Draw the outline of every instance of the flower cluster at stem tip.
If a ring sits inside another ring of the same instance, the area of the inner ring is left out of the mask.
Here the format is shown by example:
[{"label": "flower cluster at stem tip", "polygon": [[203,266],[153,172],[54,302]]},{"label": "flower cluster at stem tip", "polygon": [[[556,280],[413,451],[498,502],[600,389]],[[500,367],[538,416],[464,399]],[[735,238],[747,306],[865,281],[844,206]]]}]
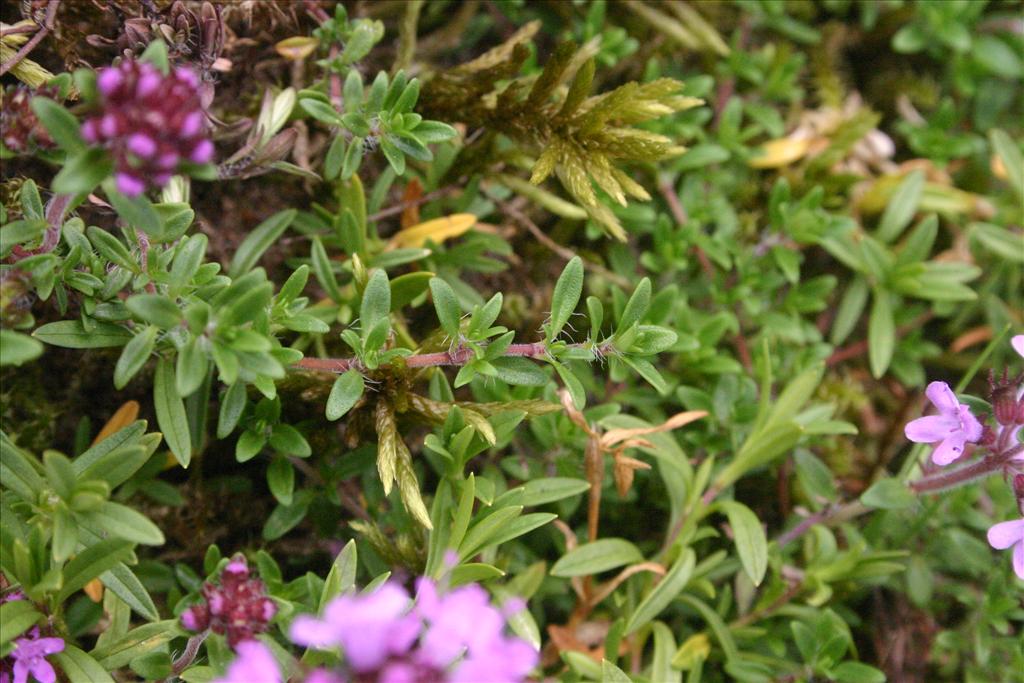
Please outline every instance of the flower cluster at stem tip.
[{"label": "flower cluster at stem tip", "polygon": [[[39,626],[34,626],[23,635],[14,639],[13,648],[9,655],[0,660],[0,683],[26,683],[31,679],[43,683],[55,683],[56,673],[52,665],[46,660],[46,656],[62,652],[65,648],[65,641],[57,637],[41,637]],[[25,599],[21,591],[15,591],[0,598],[0,604]]]},{"label": "flower cluster at stem tip", "polygon": [[166,76],[151,64],[129,60],[99,72],[96,80],[100,109],[83,123],[81,133],[86,142],[104,147],[111,153],[115,167],[115,179],[118,191],[130,197],[138,196],[147,189],[164,187],[183,163],[205,164],[213,160],[214,146],[208,136],[206,117],[201,104],[198,76],[188,67],[176,67]]},{"label": "flower cluster at stem tip", "polygon": [[237,554],[225,567],[219,576],[219,585],[205,582],[201,590],[204,601],[185,610],[180,617],[181,624],[188,630],[202,632],[208,629],[227,638],[229,645],[233,648],[267,630],[270,621],[277,612],[276,604],[266,595],[266,587],[263,581],[250,575],[249,568],[243,556]]},{"label": "flower cluster at stem tip", "polygon": [[[289,679],[313,683],[505,683],[523,681],[538,662],[538,653],[528,642],[505,634],[506,616],[525,607],[520,603],[505,605],[504,611],[492,605],[485,589],[473,583],[442,593],[431,579],[419,578],[414,602],[404,588],[395,582],[387,582],[369,594],[339,596],[327,605],[321,618],[300,614],[292,623],[289,636],[294,643],[328,651],[338,648],[345,654],[342,667],[310,669],[303,677]],[[236,649],[238,655],[218,683],[282,683],[284,678],[269,648],[257,640],[242,642]]]},{"label": "flower cluster at stem tip", "polygon": [[[1024,375],[1011,380],[1005,372],[1001,381],[990,380],[992,407],[996,425],[994,430],[987,429],[958,398],[945,382],[932,382],[927,386],[926,395],[939,413],[915,419],[905,426],[905,435],[909,440],[918,443],[936,444],[932,454],[932,461],[939,466],[947,466],[965,455],[967,444],[977,444],[976,452],[988,451],[990,457],[999,459],[1007,476],[1012,475],[1012,486],[1022,518],[998,523],[988,530],[987,537],[991,546],[999,550],[1012,549],[1012,565],[1017,576],[1024,580],[1024,455],[1021,451],[1019,436],[1024,425]],[[1024,358],[1024,335],[1018,335],[1011,338],[1011,347]]]}]

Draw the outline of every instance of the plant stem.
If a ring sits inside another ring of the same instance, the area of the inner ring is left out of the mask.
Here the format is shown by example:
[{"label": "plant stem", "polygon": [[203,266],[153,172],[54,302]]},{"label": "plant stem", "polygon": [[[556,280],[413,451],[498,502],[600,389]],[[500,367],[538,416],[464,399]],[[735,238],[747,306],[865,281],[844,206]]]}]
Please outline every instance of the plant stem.
[{"label": "plant stem", "polygon": [[[451,351],[412,355],[404,358],[405,367],[420,368],[444,366],[461,366],[467,364],[476,358],[475,352],[467,347],[460,347]],[[353,369],[363,371],[367,369],[359,358],[304,358],[291,366],[296,369],[340,373]],[[548,355],[548,346],[542,342],[511,344],[505,351],[503,356],[510,357],[541,358]],[[609,349],[611,343],[593,348],[596,354],[600,355]],[[569,348],[585,348],[584,344],[568,344]]]},{"label": "plant stem", "polygon": [[35,34],[6,62],[0,65],[0,76],[5,74],[24,59],[47,34],[52,30],[57,10],[61,0],[50,0],[47,6],[46,15],[43,23]]},{"label": "plant stem", "polygon": [[172,664],[172,673],[176,676],[185,670],[194,660],[200,647],[209,634],[209,631],[204,631],[190,637],[183,652]]}]

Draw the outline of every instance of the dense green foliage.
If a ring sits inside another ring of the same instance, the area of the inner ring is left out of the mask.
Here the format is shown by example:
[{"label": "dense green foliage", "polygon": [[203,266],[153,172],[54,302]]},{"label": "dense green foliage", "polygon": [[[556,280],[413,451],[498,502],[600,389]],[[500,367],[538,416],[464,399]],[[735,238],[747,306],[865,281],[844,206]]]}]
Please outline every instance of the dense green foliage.
[{"label": "dense green foliage", "polygon": [[[0,605],[0,656],[35,625],[68,644],[49,660],[69,681],[216,679],[234,656],[220,634],[197,643],[177,619],[235,553],[245,553],[278,608],[264,640],[287,672],[324,662],[287,644],[288,623],[357,586],[422,575],[528,603],[509,626],[543,653],[534,677],[573,681],[1024,681],[1024,608],[1009,557],[984,542],[991,525],[1019,516],[1009,479],[1021,469],[1011,461],[964,486],[945,479],[903,427],[926,412],[925,385],[946,380],[979,418],[994,413],[986,373],[1022,372],[1008,339],[1024,329],[1024,183],[1021,3],[941,0],[684,2],[679,0],[211,4],[111,0],[116,13],[66,0],[30,55],[15,55],[43,19],[4,7],[4,23],[3,182],[0,186],[0,397],[0,591],[19,588],[27,598]],[[101,70],[116,59],[139,59],[164,75],[192,69],[217,153],[212,164],[183,158],[173,178],[147,178],[147,192],[129,192],[117,148],[96,146],[82,123],[114,106]]]}]

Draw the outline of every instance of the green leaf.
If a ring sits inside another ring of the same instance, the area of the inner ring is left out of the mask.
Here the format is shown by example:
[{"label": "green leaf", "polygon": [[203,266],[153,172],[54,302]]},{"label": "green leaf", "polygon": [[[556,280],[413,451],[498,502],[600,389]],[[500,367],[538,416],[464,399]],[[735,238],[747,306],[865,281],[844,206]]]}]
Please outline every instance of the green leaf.
[{"label": "green leaf", "polygon": [[93,657],[73,645],[66,643],[63,651],[49,656],[67,678],[70,683],[114,683],[114,679],[110,675]]},{"label": "green leaf", "polygon": [[156,37],[145,49],[139,57],[139,61],[151,64],[166,76],[169,72],[170,66],[167,45],[162,39]]},{"label": "green leaf", "polygon": [[111,204],[115,209],[120,217],[125,220],[128,224],[141,230],[158,241],[163,236],[163,222],[153,206],[144,195],[129,198],[116,190],[112,181],[108,179],[104,184],[104,189]]},{"label": "green leaf", "polygon": [[877,481],[861,495],[860,502],[867,507],[882,509],[900,509],[912,506],[916,503],[917,499],[913,492],[902,482],[895,478],[885,478]]},{"label": "green leaf", "polygon": [[177,393],[173,366],[169,360],[159,359],[155,373],[153,393],[155,409],[158,425],[168,446],[182,467],[188,467],[191,457],[191,438],[184,403]]},{"label": "green leaf", "polygon": [[42,617],[29,600],[13,600],[0,604],[0,647],[5,645],[37,623]]},{"label": "green leaf", "polygon": [[759,586],[763,579],[767,570],[768,558],[767,540],[760,521],[752,510],[740,503],[735,501],[722,501],[718,504],[726,514],[733,532],[734,540],[740,560],[744,570],[755,586]]},{"label": "green leaf", "polygon": [[521,357],[499,357],[490,361],[491,365],[497,370],[497,378],[508,384],[519,386],[543,387],[547,385],[550,380],[549,376],[537,363]]},{"label": "green leaf", "polygon": [[30,243],[37,244],[44,234],[48,227],[48,223],[42,219],[34,219],[30,220],[20,220],[4,224],[0,230],[0,255],[6,256],[12,250],[15,245]]},{"label": "green leaf", "polygon": [[179,351],[177,358],[175,375],[176,383],[176,391],[179,396],[186,397],[191,395],[200,388],[208,373],[209,363],[207,356],[199,347],[200,337],[192,337]]},{"label": "green leaf", "polygon": [[364,341],[373,328],[379,321],[387,319],[390,311],[390,288],[386,271],[378,268],[371,275],[364,290],[360,308],[360,324],[362,328]]},{"label": "green leaf", "polygon": [[969,233],[972,241],[978,243],[988,251],[1006,260],[1018,263],[1024,263],[1024,249],[1021,245],[1021,239],[1019,235],[1015,234],[1005,226],[990,223],[976,222],[969,225]]},{"label": "green leaf", "polygon": [[149,325],[126,344],[117,362],[114,372],[114,386],[119,390],[123,388],[139,370],[143,367],[153,351],[158,330],[157,326]]},{"label": "green leaf", "polygon": [[236,278],[250,271],[268,248],[274,244],[292,222],[297,214],[296,209],[287,209],[273,215],[258,225],[237,248],[228,269],[228,276]]},{"label": "green leaf", "polygon": [[14,365],[18,366],[42,356],[44,348],[43,344],[27,335],[3,328],[0,332],[0,366]]},{"label": "green leaf", "polygon": [[632,679],[617,666],[605,658],[601,664],[602,672],[601,679],[601,683],[632,683]]},{"label": "green leaf", "polygon": [[157,526],[142,514],[127,506],[108,501],[104,503],[99,510],[84,514],[98,528],[103,530],[113,536],[136,543],[148,545],[161,545],[165,542],[164,535]]},{"label": "green leaf", "polygon": [[236,427],[244,409],[247,397],[245,382],[237,382],[228,387],[221,401],[218,419],[217,436],[220,440],[227,437]]},{"label": "green leaf", "polygon": [[490,539],[500,533],[503,527],[520,515],[522,511],[522,506],[507,506],[496,510],[473,525],[468,531],[459,546],[458,553],[461,562],[478,552],[489,543]]},{"label": "green leaf", "polygon": [[100,575],[100,579],[105,586],[133,610],[148,621],[157,621],[159,615],[151,597],[145,587],[131,569],[122,563],[118,563],[107,571]]},{"label": "green leaf", "polygon": [[626,305],[618,324],[616,336],[629,330],[632,326],[640,321],[646,313],[649,307],[652,287],[649,278],[645,277],[640,281]]},{"label": "green leaf", "polygon": [[429,285],[432,295],[437,316],[442,328],[453,342],[460,339],[460,323],[462,311],[454,291],[449,284],[440,278],[434,277],[430,279]]},{"label": "green leaf", "polygon": [[269,444],[277,451],[284,454],[294,455],[300,457],[308,457],[311,453],[311,448],[306,440],[300,432],[292,426],[287,424],[280,423],[273,426],[271,434],[269,438]]},{"label": "green leaf", "polygon": [[117,538],[110,538],[98,542],[90,546],[81,552],[65,565],[63,572],[63,586],[57,598],[58,602],[62,602],[86,585],[91,580],[98,577],[119,563],[126,561],[131,556],[133,544],[127,541]]},{"label": "green leaf", "polygon": [[293,501],[295,474],[292,464],[284,457],[278,456],[273,458],[267,468],[266,475],[269,490],[279,504],[290,505]]},{"label": "green leaf", "polygon": [[917,209],[924,187],[924,173],[920,170],[915,170],[907,175],[895,189],[883,214],[875,234],[880,241],[888,243],[896,239],[910,223]]},{"label": "green leaf", "polygon": [[325,158],[324,167],[324,176],[325,180],[333,180],[339,176],[347,150],[345,136],[341,134],[337,134],[334,138],[329,148]]},{"label": "green leaf", "polygon": [[896,341],[894,317],[890,301],[891,296],[886,290],[875,289],[873,295],[873,303],[870,315],[868,330],[869,362],[872,374],[876,378],[880,378],[887,370],[894,354]]},{"label": "green leaf", "polygon": [[853,330],[859,321],[868,299],[869,287],[867,280],[860,276],[855,276],[848,286],[837,308],[830,335],[830,340],[833,345],[842,344]]},{"label": "green leaf", "polygon": [[337,596],[355,589],[355,584],[357,565],[357,549],[354,540],[350,540],[335,558],[324,584],[319,600],[318,613],[322,613],[327,604]]},{"label": "green leaf", "polygon": [[125,304],[130,311],[139,318],[146,322],[165,329],[171,329],[177,326],[182,320],[182,311],[171,301],[167,297],[155,294],[139,294],[126,299]]},{"label": "green leaf", "polygon": [[573,313],[582,293],[583,279],[583,266],[581,258],[576,256],[567,263],[554,288],[551,305],[550,322],[547,332],[547,340],[552,341],[559,335]]},{"label": "green leaf", "polygon": [[566,477],[546,477],[532,480],[501,495],[494,501],[493,506],[497,508],[508,505],[535,506],[542,505],[582,494],[588,490],[590,486],[586,480]]},{"label": "green leaf", "polygon": [[[78,152],[85,148],[85,144],[81,136],[79,122],[72,113],[52,99],[40,96],[32,98],[30,105],[40,122],[59,147],[70,154]],[[58,192],[64,193],[63,191],[54,189]]]},{"label": "green leaf", "polygon": [[46,324],[36,329],[32,336],[47,344],[67,348],[94,348],[117,347],[123,345],[132,339],[132,334],[122,327],[108,323],[96,322],[94,327],[90,331],[85,330],[80,320],[66,320]]},{"label": "green leaf", "polygon": [[160,220],[160,228],[148,234],[152,241],[159,243],[167,243],[179,239],[193,223],[195,215],[194,210],[186,203],[161,203],[153,207]]},{"label": "green leaf", "polygon": [[696,555],[692,549],[686,548],[677,559],[666,575],[661,579],[650,593],[644,598],[630,617],[626,625],[625,634],[631,634],[648,623],[655,618],[683,591],[690,579],[696,566]]},{"label": "green leaf", "polygon": [[262,532],[263,538],[268,541],[274,540],[281,537],[300,523],[305,517],[308,510],[308,502],[300,501],[288,506],[278,504],[267,519]]},{"label": "green leaf", "polygon": [[342,302],[342,296],[333,271],[332,264],[321,241],[318,237],[313,237],[311,245],[311,260],[315,276],[333,302]]},{"label": "green leaf", "polygon": [[581,545],[562,556],[551,569],[551,575],[563,578],[592,575],[626,565],[642,562],[644,558],[635,545],[623,539],[615,538],[606,538]]},{"label": "green leaf", "polygon": [[343,117],[330,104],[314,99],[308,98],[304,98],[299,100],[300,107],[317,120],[333,126],[344,126]]},{"label": "green leaf", "polygon": [[90,653],[106,670],[110,671],[127,666],[133,660],[164,645],[173,639],[184,635],[176,619],[172,619],[144,625],[131,630],[122,637],[113,643],[97,649]]},{"label": "green leaf", "polygon": [[884,683],[887,679],[885,673],[878,669],[868,665],[858,662],[849,661],[840,663],[829,672],[829,677],[841,683]]},{"label": "green leaf", "polygon": [[797,477],[801,487],[810,499],[818,501],[822,500],[835,501],[838,494],[832,473],[828,466],[807,450],[799,449],[794,455]]},{"label": "green leaf", "polygon": [[337,377],[333,385],[326,404],[326,416],[328,420],[333,421],[342,417],[352,408],[362,395],[365,387],[363,375],[357,370],[351,369]]}]

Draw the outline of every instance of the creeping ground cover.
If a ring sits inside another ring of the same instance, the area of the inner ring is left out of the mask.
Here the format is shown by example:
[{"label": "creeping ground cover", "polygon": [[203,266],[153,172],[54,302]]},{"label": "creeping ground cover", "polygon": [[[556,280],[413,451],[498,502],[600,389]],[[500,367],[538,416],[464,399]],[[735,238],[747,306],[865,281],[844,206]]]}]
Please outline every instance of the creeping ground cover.
[{"label": "creeping ground cover", "polygon": [[517,683],[1024,682],[1024,3],[1015,0],[26,0],[0,8],[0,683]]}]

